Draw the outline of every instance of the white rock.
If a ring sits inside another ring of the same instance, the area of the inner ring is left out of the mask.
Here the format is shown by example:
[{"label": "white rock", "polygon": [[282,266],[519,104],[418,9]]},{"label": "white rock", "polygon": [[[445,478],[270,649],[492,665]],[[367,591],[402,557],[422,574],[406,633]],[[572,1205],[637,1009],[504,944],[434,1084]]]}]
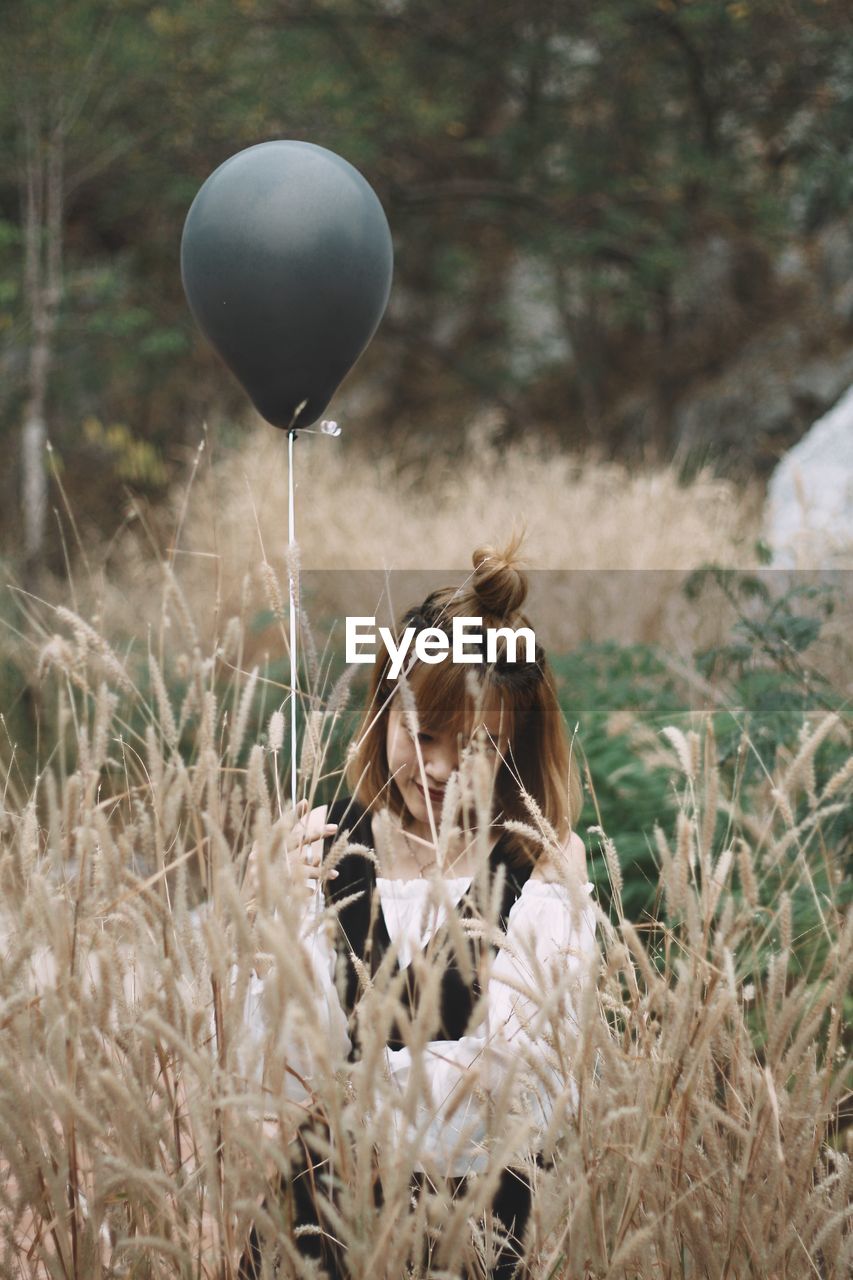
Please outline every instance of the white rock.
[{"label": "white rock", "polygon": [[765,539],[772,550],[772,567],[791,569],[836,569],[853,567],[853,386],[836,405],[813,425],[803,438],[785,455],[774,471],[769,482],[765,512]]}]

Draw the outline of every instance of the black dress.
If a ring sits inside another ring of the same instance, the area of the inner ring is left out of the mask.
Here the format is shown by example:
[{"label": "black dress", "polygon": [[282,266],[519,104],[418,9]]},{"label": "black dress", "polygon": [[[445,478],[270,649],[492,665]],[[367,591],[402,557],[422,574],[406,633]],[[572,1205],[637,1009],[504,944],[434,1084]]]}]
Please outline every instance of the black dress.
[{"label": "black dress", "polygon": [[[355,953],[373,975],[391,943],[382,911],[372,907],[376,884],[376,870],[372,860],[353,851],[337,861],[338,879],[324,881],[326,902],[331,904],[357,893],[359,897],[339,910],[335,946],[345,965],[344,1007],[349,1019],[351,1044],[350,1060],[357,1060],[355,1008],[360,994],[360,980],[351,956]],[[492,1202],[492,1210],[512,1237],[489,1274],[496,1280],[507,1280],[514,1275],[531,1201],[530,1183],[523,1171],[506,1168]],[[465,1036],[470,1016],[480,992],[475,957],[471,955],[474,981],[470,986],[461,974],[453,953],[442,974],[441,1025],[434,1038],[454,1040]],[[298,1142],[298,1153],[287,1190],[294,1210],[294,1225],[318,1224],[318,1211],[309,1186],[317,1181],[320,1167],[304,1140]],[[346,797],[330,805],[326,821],[339,824],[339,834],[347,830],[349,842],[373,849],[371,813],[354,800]],[[499,924],[505,932],[510,912],[533,868],[509,866],[506,836],[498,840],[489,857],[492,873],[501,862],[507,867]],[[326,1236],[307,1234],[299,1237],[300,1252],[319,1259],[334,1280],[350,1280],[343,1251]],[[254,1228],[240,1266],[239,1280],[260,1280],[262,1245]],[[401,1002],[411,1014],[418,1008],[418,992],[413,967],[409,965]],[[391,1049],[403,1048],[404,1042],[395,1021],[386,1042]],[[446,1180],[453,1195],[464,1190],[467,1178],[450,1177]],[[474,914],[470,897],[458,914],[463,921]],[[382,1204],[381,1185],[375,1180],[376,1205]],[[324,858],[328,855],[334,840],[324,841]],[[419,1191],[423,1180],[416,1173],[414,1190]],[[303,1140],[305,1125],[301,1126],[299,1138]],[[544,1168],[540,1155],[536,1162]]]}]

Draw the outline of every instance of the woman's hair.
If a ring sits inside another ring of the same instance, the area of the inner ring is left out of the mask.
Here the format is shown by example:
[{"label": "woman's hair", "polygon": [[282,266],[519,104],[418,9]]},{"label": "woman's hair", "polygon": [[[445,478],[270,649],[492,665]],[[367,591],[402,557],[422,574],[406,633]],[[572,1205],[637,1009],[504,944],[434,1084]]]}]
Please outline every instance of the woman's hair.
[{"label": "woman's hair", "polygon": [[[578,819],[582,801],[580,774],[570,748],[552,671],[538,642],[532,662],[520,661],[525,652],[524,638],[520,636],[515,661],[507,661],[505,637],[497,637],[496,661],[471,664],[457,664],[447,658],[433,665],[415,661],[410,671],[419,729],[455,732],[468,740],[475,705],[470,686],[472,676],[484,686],[483,693],[498,694],[508,742],[495,774],[493,811],[503,819],[513,819],[535,829],[538,824],[521,794],[523,787],[562,841]],[[481,617],[484,636],[487,629],[532,627],[521,609],[529,587],[517,555],[523,535],[517,533],[502,550],[487,546],[473,552],[473,573],[461,588],[442,587],[404,615],[394,635],[397,646],[406,628],[437,628],[451,636],[454,617]],[[390,654],[374,664],[366,710],[347,767],[347,779],[356,798],[368,809],[387,807],[400,816],[404,808],[401,793],[390,778],[386,747],[388,714],[402,678],[389,679]],[[511,832],[510,860],[514,866],[535,861],[542,849],[537,842]],[[475,652],[471,639],[466,637],[466,651]]]}]

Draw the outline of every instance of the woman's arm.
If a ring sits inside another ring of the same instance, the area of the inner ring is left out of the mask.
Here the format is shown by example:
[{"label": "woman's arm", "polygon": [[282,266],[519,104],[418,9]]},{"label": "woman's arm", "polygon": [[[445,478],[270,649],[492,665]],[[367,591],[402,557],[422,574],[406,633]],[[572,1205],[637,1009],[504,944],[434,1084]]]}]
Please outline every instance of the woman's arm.
[{"label": "woman's arm", "polygon": [[[265,1077],[280,1077],[290,1099],[302,1102],[309,1096],[299,1081],[300,1076],[309,1085],[316,1072],[316,1057],[311,1043],[320,1040],[328,1047],[331,1060],[348,1057],[351,1046],[346,1017],[334,984],[336,955],[323,918],[324,898],[320,880],[322,864],[322,841],[337,832],[337,825],[326,822],[327,806],[320,806],[308,813],[304,801],[298,808],[299,818],[286,837],[284,859],[277,874],[291,876],[296,892],[304,897],[301,904],[298,939],[310,962],[310,983],[317,1000],[309,1018],[302,1017],[291,999],[275,1044],[270,1043]],[[249,1041],[264,1041],[268,1033],[265,992],[269,982],[273,996],[280,985],[273,949],[281,939],[269,937],[268,950],[260,950],[256,957],[255,972],[246,995],[244,1023]],[[244,901],[253,919],[262,872],[258,865],[258,850],[252,849],[244,882]],[[265,930],[275,929],[277,916],[264,925]]]},{"label": "woman's arm", "polygon": [[[487,1167],[482,1149],[487,1133],[487,1109],[476,1093],[477,1086],[498,1098],[508,1078],[514,1081],[531,1061],[551,1082],[545,1090],[535,1074],[528,1082],[528,1112],[536,1128],[544,1128],[552,1109],[549,1096],[574,1085],[542,1039],[555,1020],[576,1027],[576,995],[598,950],[595,938],[595,910],[589,898],[593,885],[575,880],[568,886],[538,876],[529,880],[511,909],[505,942],[493,964],[487,991],[488,1013],[476,1033],[453,1041],[430,1041],[426,1046],[422,1070],[432,1096],[404,1099],[403,1109],[414,1123],[409,1139],[421,1143],[449,1173],[464,1174],[467,1160],[471,1171]],[[417,1073],[409,1049],[385,1050],[390,1077],[404,1094],[409,1087],[415,1088]],[[520,1089],[512,1087],[509,1097],[520,1097]]]},{"label": "woman's arm", "polygon": [[532,874],[510,912],[505,945],[500,949],[492,968],[490,991],[490,1016],[493,1031],[500,1028],[507,1043],[531,1034],[531,1025],[538,1018],[536,1029],[541,1030],[540,1010],[546,1001],[553,1001],[559,989],[565,989],[567,1016],[575,1023],[573,994],[589,976],[589,967],[598,951],[595,935],[595,909],[590,899],[594,885],[577,877],[550,880]]}]

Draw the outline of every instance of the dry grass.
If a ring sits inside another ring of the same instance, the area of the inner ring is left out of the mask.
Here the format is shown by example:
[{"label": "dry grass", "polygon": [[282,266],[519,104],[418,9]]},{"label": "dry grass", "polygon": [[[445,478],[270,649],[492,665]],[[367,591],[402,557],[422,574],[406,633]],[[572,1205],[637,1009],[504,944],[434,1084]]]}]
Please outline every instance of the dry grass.
[{"label": "dry grass", "polygon": [[[418,467],[404,467],[377,442],[302,435],[295,446],[297,528],[305,598],[314,615],[379,614],[388,612],[386,571],[396,574],[392,613],[417,573],[418,587],[444,583],[448,570],[470,571],[471,548],[488,541],[502,543],[515,523],[526,524],[525,551],[534,567],[529,608],[550,647],[566,648],[589,636],[662,641],[688,651],[700,640],[713,641],[717,633],[695,636],[696,612],[678,597],[678,583],[686,572],[706,562],[755,567],[760,510],[759,490],[743,491],[705,472],[683,487],[672,469],[640,471],[543,449],[536,440],[497,449],[486,433],[451,465],[441,455]],[[287,577],[287,456],[285,434],[263,427],[250,434],[241,450],[213,460],[209,447],[200,454],[190,497],[184,489],[176,495],[172,518],[146,530],[138,519],[104,557],[93,557],[93,580],[87,608],[98,612],[110,634],[120,633],[129,616],[158,628],[159,559],[172,558],[200,633],[212,636],[228,616],[241,612],[247,581],[256,582],[259,560],[269,561],[282,581]]]},{"label": "dry grass", "polygon": [[[323,1118],[341,1181],[333,1225],[358,1276],[403,1277],[407,1257],[419,1258],[426,1219],[409,1211],[410,1182],[421,1145],[397,1134],[394,1117],[417,1118],[418,1090],[399,1102],[378,1071],[392,994],[380,977],[370,994],[363,1059],[353,1067],[335,1057],[317,1002],[306,946],[297,941],[306,900],[283,870],[279,849],[291,815],[280,797],[290,747],[279,720],[263,738],[282,693],[272,689],[260,720],[246,693],[251,678],[244,622],[256,603],[249,584],[242,609],[226,626],[227,553],[248,558],[257,535],[236,488],[217,491],[220,609],[216,624],[194,613],[195,591],[167,575],[149,660],[150,701],[135,688],[142,673],[72,612],[33,614],[29,639],[42,658],[44,703],[56,707],[55,730],[36,782],[10,768],[5,778],[0,869],[4,925],[0,979],[0,1275],[12,1277],[233,1277],[247,1229],[265,1193],[288,1168],[289,1137],[308,1111]],[[543,1004],[552,1057],[564,1082],[545,1141],[556,1166],[538,1173],[528,1255],[534,1277],[842,1280],[853,1260],[851,1155],[829,1141],[845,1082],[843,1002],[853,968],[853,919],[828,898],[818,905],[830,946],[822,973],[794,975],[789,896],[759,913],[760,880],[774,860],[786,862],[789,891],[809,877],[810,858],[841,856],[821,843],[824,824],[849,799],[853,772],[849,765],[814,797],[806,827],[787,821],[816,744],[797,744],[790,769],[748,797],[724,793],[712,738],[689,738],[672,731],[669,761],[682,804],[677,830],[660,834],[661,882],[670,922],[640,931],[620,915],[618,850],[607,850],[617,905],[611,920],[598,913],[600,965],[579,993],[567,983]],[[461,1206],[426,1197],[442,1234],[431,1275],[457,1275],[461,1253],[486,1247],[474,1229],[492,1192],[487,1174],[472,1182]],[[526,1112],[509,1104],[524,1093],[512,1079],[495,1088],[485,1144],[496,1172],[525,1138]],[[317,741],[304,760],[300,791],[310,796],[322,769],[336,692],[317,690]],[[283,1213],[273,1202],[264,1224],[289,1258],[284,1273],[297,1275],[302,1267]],[[247,1035],[244,1002],[258,972],[264,973],[265,1030]],[[302,490],[303,561],[310,562],[324,530]],[[326,486],[345,477],[333,442],[312,441],[323,461]],[[429,551],[433,562],[469,546],[474,522]],[[248,911],[242,873],[253,849],[259,866],[256,911]],[[176,703],[159,674],[183,663],[185,691]],[[340,512],[341,548],[365,505],[353,499],[353,513]],[[756,1052],[749,1023],[752,1009],[767,1028],[766,1048]],[[571,518],[582,546],[597,547],[595,531]],[[275,475],[275,493],[258,492],[258,509],[271,510],[283,479]],[[715,844],[713,817],[727,814],[725,844]],[[560,998],[574,1001],[580,1027],[576,1037]],[[413,1028],[413,1043],[431,1035],[426,1012]],[[546,523],[531,529],[531,555],[538,556]],[[385,1204],[374,1207],[373,1179],[380,1170]],[[759,946],[772,952],[766,972],[754,969]],[[269,561],[282,530],[264,532]],[[401,541],[415,527],[400,508]],[[847,734],[836,721],[817,732]],[[436,982],[442,955],[423,980]]]},{"label": "dry grass", "polygon": [[[299,436],[296,445],[299,540],[305,569],[443,569],[468,567],[470,547],[496,536],[520,517],[527,523],[526,551],[540,569],[686,569],[711,558],[726,564],[755,564],[758,491],[740,492],[731,484],[704,471],[688,486],[680,486],[673,469],[641,470],[545,448],[535,438],[502,447],[476,432],[468,435],[468,451],[449,461],[442,450],[416,468],[382,449],[381,440]],[[210,546],[214,536],[237,557],[253,551],[254,531],[247,528],[247,486],[254,496],[265,544],[275,546],[286,532],[286,436],[263,427],[250,434],[241,450],[201,478],[207,494],[185,526],[192,544]]]}]

